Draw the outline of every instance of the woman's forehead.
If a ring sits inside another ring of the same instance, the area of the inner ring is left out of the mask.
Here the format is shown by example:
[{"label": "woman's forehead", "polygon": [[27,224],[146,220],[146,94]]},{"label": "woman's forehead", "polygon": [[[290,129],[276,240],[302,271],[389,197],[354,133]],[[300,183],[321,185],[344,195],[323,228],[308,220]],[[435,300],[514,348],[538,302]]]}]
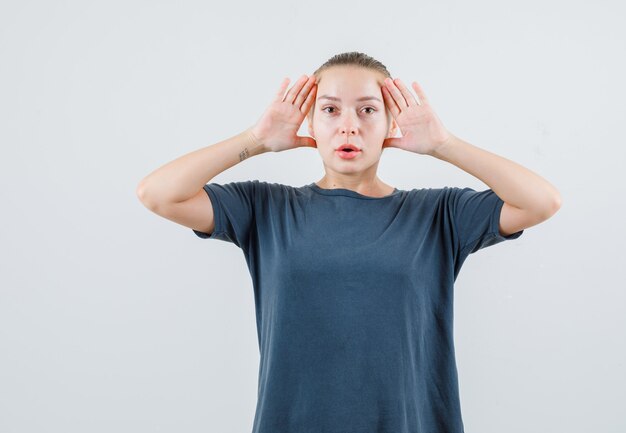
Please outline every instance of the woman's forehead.
[{"label": "woman's forehead", "polygon": [[318,83],[317,91],[318,99],[323,95],[333,98],[346,99],[344,98],[352,99],[363,98],[373,96],[379,97],[382,93],[381,88],[384,78],[382,74],[361,69],[359,70],[347,70],[325,71]]},{"label": "woman's forehead", "polygon": [[385,75],[378,71],[362,67],[341,65],[343,66],[334,66],[322,71],[317,78],[316,83],[318,84],[342,81],[375,82],[382,84],[385,78]]}]

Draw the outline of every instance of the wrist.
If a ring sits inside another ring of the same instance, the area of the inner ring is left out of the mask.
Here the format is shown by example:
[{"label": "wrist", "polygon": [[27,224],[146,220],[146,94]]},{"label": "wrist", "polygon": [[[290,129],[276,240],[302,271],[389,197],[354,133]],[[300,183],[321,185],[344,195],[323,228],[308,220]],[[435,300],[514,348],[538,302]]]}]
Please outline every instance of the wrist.
[{"label": "wrist", "polygon": [[449,134],[448,138],[438,144],[429,154],[434,157],[446,161],[446,157],[455,146],[458,142],[458,138],[452,134]]},{"label": "wrist", "polygon": [[266,152],[269,150],[265,146],[264,141],[258,133],[254,131],[254,128],[249,128],[244,132],[248,140],[252,154],[257,154]]}]

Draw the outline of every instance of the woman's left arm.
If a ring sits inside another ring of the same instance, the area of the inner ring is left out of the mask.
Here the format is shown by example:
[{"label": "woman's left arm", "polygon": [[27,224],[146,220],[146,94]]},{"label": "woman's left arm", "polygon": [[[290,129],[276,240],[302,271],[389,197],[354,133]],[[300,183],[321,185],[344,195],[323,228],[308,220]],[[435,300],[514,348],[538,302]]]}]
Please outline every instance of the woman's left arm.
[{"label": "woman's left arm", "polygon": [[402,137],[390,136],[384,140],[383,147],[394,147],[417,153],[430,155],[454,165],[483,181],[504,201],[500,216],[500,233],[505,236],[540,223],[551,217],[561,206],[560,194],[554,186],[532,171],[512,161],[466,142],[450,133],[436,114],[421,86],[415,80],[412,85],[419,99],[415,97],[400,79],[386,78],[381,88],[386,108],[390,110],[402,133]]},{"label": "woman's left arm", "polygon": [[560,193],[553,185],[532,171],[508,159],[473,145],[451,134],[447,140],[433,149],[430,155],[444,161],[451,163],[487,184],[505,203],[502,208],[500,219],[500,230],[502,235],[508,235],[540,223],[548,219],[558,211],[561,205]]}]

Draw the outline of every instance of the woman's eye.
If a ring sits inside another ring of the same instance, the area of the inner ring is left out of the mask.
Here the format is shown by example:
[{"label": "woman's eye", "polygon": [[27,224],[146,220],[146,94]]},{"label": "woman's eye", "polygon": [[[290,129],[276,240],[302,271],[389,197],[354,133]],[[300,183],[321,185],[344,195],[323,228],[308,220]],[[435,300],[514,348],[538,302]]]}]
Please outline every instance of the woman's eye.
[{"label": "woman's eye", "polygon": [[[373,110],[369,112],[367,113],[370,114],[371,114],[376,111],[373,107],[366,107],[362,110]],[[326,107],[322,108],[322,111],[327,112],[325,113],[332,114],[329,112],[324,110],[330,109],[334,109],[334,107],[328,106],[330,107]]]}]

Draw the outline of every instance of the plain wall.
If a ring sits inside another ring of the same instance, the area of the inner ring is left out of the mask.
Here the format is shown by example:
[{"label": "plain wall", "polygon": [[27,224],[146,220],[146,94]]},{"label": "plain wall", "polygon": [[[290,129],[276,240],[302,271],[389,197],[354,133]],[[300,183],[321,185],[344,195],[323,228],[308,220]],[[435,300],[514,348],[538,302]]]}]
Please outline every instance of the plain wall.
[{"label": "plain wall", "polygon": [[[547,179],[559,189],[564,203],[554,218],[526,230],[521,238],[481,250],[468,258],[456,282],[454,327],[463,417],[467,433],[626,432],[625,302],[623,217],[626,95],[624,4],[617,1],[453,1],[389,3],[283,2],[39,1],[0,4],[0,260],[0,432],[250,432],[254,416],[259,358],[251,281],[242,252],[232,243],[197,238],[191,230],[149,212],[134,194],[139,181],[154,169],[186,153],[233,136],[257,122],[286,76],[294,82],[340,51],[362,51],[385,63],[395,78],[420,82],[445,127],[462,139],[521,164]],[[385,149],[379,168],[380,179],[401,189],[452,186],[488,189],[480,180],[443,161],[397,149]],[[252,157],[210,180],[217,183],[253,179],[299,186],[322,179],[324,169],[317,149],[298,149]],[[300,135],[308,135],[305,120]]]}]

